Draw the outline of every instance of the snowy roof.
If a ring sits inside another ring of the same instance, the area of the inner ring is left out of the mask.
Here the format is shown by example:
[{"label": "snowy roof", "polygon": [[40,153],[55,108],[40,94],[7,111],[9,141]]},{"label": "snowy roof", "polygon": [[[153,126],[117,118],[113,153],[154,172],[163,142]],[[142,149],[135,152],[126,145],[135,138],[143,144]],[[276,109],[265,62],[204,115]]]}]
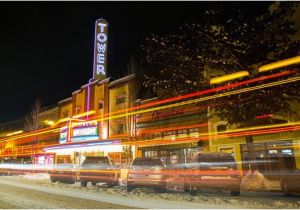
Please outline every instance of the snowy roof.
[{"label": "snowy roof", "polygon": [[72,101],[72,97],[69,97],[69,98],[59,101],[58,104],[66,103]]},{"label": "snowy roof", "polygon": [[130,74],[132,75],[129,75],[125,77],[118,79],[114,81],[109,84],[109,87],[111,87],[124,83],[129,81],[135,78],[135,74]]},{"label": "snowy roof", "polygon": [[101,80],[95,80],[90,83],[91,84],[86,84],[80,87],[83,89],[89,86],[88,85],[90,85],[90,86],[93,85],[98,84],[96,85],[103,84],[109,82],[110,78],[111,77]]},{"label": "snowy roof", "polygon": [[75,91],[71,94],[73,95],[77,94],[83,90],[80,89]]}]

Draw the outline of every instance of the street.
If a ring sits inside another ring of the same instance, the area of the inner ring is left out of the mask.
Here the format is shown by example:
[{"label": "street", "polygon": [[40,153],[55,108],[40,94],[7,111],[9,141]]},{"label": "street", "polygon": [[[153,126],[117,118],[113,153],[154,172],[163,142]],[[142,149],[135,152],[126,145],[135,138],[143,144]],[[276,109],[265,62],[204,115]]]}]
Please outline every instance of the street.
[{"label": "street", "polygon": [[231,196],[226,192],[204,192],[200,193],[196,196],[192,196],[187,193],[157,193],[149,189],[136,189],[129,193],[126,192],[125,187],[119,187],[109,188],[100,185],[94,186],[88,185],[87,188],[80,187],[79,183],[72,184],[58,183],[51,183],[47,177],[30,178],[29,174],[26,176],[0,176],[0,183],[1,190],[0,195],[0,208],[48,208],[52,209],[61,208],[151,208],[204,208],[208,209],[225,208],[300,208],[299,196],[285,197],[282,193],[242,192],[240,197],[235,197]]},{"label": "street", "polygon": [[17,184],[13,184],[7,181],[7,184],[2,184],[6,182],[1,177],[1,181],[0,188],[1,188],[0,195],[0,208],[4,208],[8,209],[15,208],[26,208],[30,209],[41,208],[55,209],[62,208],[92,208],[90,209],[96,208],[98,209],[105,208],[107,209],[112,208],[116,209],[121,208],[130,208],[127,206],[125,206],[114,204],[104,202],[88,199],[77,197],[75,200],[74,197],[62,195],[62,194],[58,195],[54,193],[47,192],[40,190],[36,190],[32,189],[28,190],[27,186],[23,186],[18,187]]}]

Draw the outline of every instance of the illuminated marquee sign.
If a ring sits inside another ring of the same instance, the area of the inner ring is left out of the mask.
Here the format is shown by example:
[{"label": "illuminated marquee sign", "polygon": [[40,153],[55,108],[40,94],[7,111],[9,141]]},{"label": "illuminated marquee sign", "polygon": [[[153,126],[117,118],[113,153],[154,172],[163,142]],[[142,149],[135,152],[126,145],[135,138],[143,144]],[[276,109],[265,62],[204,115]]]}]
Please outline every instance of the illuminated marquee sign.
[{"label": "illuminated marquee sign", "polygon": [[[69,142],[84,141],[95,140],[99,139],[98,122],[96,121],[88,121],[86,122],[76,122],[72,123],[72,127],[70,129],[70,134],[71,138],[70,139],[71,141]],[[68,141],[68,131],[69,127],[67,126],[63,126],[65,127],[60,128],[60,134],[59,143],[62,144],[67,143]]]},{"label": "illuminated marquee sign", "polygon": [[95,27],[95,34],[94,53],[94,61],[93,78],[96,79],[105,79],[107,70],[106,71],[107,61],[107,50],[108,30],[108,24],[106,20],[102,19],[98,19],[96,22]]},{"label": "illuminated marquee sign", "polygon": [[77,122],[72,124],[72,142],[77,141],[91,140],[95,140],[99,139],[98,124],[98,122],[96,121],[88,121],[86,122]]}]

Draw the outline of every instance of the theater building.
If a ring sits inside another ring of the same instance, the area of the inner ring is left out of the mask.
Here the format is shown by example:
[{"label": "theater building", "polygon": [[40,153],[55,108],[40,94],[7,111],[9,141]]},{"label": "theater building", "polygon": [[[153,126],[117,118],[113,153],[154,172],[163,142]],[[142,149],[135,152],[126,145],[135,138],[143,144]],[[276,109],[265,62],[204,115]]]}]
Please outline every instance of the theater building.
[{"label": "theater building", "polygon": [[[102,80],[97,80],[93,81],[89,84],[83,86],[78,90],[73,92],[71,97],[58,102],[58,113],[59,117],[58,124],[60,128],[59,143],[50,147],[43,148],[45,152],[56,154],[55,163],[61,163],[65,162],[79,164],[83,161],[85,156],[109,156],[117,165],[128,164],[132,159],[132,147],[123,143],[130,141],[130,132],[133,128],[132,119],[130,116],[119,117],[116,115],[126,113],[128,108],[132,105],[132,101],[134,101],[134,97],[129,90],[134,84],[134,74],[129,76],[113,81],[109,78]],[[118,117],[110,119],[113,115]]]}]

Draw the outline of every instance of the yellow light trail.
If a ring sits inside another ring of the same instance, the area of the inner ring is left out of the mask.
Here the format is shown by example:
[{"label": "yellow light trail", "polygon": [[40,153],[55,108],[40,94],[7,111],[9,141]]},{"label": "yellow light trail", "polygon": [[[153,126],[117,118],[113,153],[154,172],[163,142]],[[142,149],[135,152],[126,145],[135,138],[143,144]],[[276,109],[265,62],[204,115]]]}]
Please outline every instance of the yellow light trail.
[{"label": "yellow light trail", "polygon": [[76,119],[78,118],[90,115],[95,114],[95,110],[91,110],[91,111],[86,112],[76,115],[75,115],[71,117],[64,118],[59,120],[55,123],[56,125],[60,123],[65,122],[69,120],[73,120],[77,121],[75,120],[80,121],[85,121],[81,119]]},{"label": "yellow light trail", "polygon": [[14,140],[16,140],[21,138],[32,137],[30,136],[35,136],[46,133],[52,132],[56,132],[60,131],[60,128],[51,128],[53,129],[42,130],[44,131],[36,132],[24,133],[23,135],[11,137],[10,138],[6,138],[3,140],[1,140],[1,144],[3,142]]},{"label": "yellow light trail", "polygon": [[295,57],[283,60],[276,62],[261,66],[259,69],[259,72],[263,72],[268,71],[279,68],[294,64],[300,63],[300,56],[297,56]]},{"label": "yellow light trail", "polygon": [[211,86],[213,84],[217,84],[228,81],[236,79],[247,76],[249,76],[249,72],[247,71],[239,71],[241,72],[237,72],[235,73],[229,74],[222,76],[214,78],[213,77],[210,81]]},{"label": "yellow light trail", "polygon": [[16,131],[8,134],[5,136],[10,136],[20,134],[24,132],[23,130],[18,130],[20,131]]}]

